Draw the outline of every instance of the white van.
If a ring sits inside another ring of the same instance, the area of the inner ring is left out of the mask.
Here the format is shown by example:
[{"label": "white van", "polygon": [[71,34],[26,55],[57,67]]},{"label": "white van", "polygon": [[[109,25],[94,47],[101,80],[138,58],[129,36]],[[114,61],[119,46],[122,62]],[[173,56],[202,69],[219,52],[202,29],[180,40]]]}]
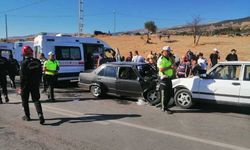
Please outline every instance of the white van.
[{"label": "white van", "polygon": [[106,43],[96,38],[86,37],[78,37],[64,36],[60,35],[56,36],[42,35],[38,35],[34,40],[34,58],[38,58],[40,53],[44,53],[46,58],[48,57],[48,52],[50,52],[51,51],[55,53],[56,58],[59,62],[60,64],[60,68],[58,76],[58,80],[60,81],[65,80],[78,80],[79,74],[81,72],[88,69],[93,69],[96,67],[97,57],[100,53],[104,53],[106,46],[106,48],[110,48]]},{"label": "white van", "polygon": [[13,43],[5,42],[4,43],[0,43],[0,52],[2,56],[8,59],[10,54],[12,54],[12,53],[14,49],[14,44]]},{"label": "white van", "polygon": [[16,60],[20,63],[23,59],[22,52],[22,47],[25,46],[30,46],[33,50],[34,48],[34,42],[32,41],[18,41],[14,43],[14,48],[13,55]]}]

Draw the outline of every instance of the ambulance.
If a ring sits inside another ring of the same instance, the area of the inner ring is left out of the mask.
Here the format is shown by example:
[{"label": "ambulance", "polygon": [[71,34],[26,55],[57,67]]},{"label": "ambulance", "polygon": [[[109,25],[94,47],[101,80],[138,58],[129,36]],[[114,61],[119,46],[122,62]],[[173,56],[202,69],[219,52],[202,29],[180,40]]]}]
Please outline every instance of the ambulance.
[{"label": "ambulance", "polygon": [[12,43],[6,42],[2,42],[4,43],[0,43],[0,50],[1,56],[5,57],[5,58],[9,59],[9,55],[12,54],[13,54],[14,46],[14,44]]},{"label": "ambulance", "polygon": [[78,81],[79,73],[85,70],[90,69],[94,69],[96,66],[98,57],[101,53],[105,54],[105,49],[112,49],[108,44],[99,39],[90,37],[74,37],[60,34],[55,36],[47,35],[38,35],[34,40],[34,57],[39,58],[40,53],[44,53],[45,57],[48,58],[48,54],[50,51],[54,53],[56,58],[59,62],[60,66],[58,77],[58,81]]},{"label": "ambulance", "polygon": [[22,47],[25,46],[30,46],[33,50],[34,48],[34,42],[32,41],[17,41],[14,43],[14,47],[13,54],[14,58],[20,63],[23,59],[22,52]]}]

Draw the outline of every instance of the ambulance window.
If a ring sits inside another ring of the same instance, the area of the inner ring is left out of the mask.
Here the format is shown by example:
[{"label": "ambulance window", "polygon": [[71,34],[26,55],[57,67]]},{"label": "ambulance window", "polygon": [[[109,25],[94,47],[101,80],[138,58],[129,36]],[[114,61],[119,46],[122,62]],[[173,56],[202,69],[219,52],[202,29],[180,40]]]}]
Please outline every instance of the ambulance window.
[{"label": "ambulance window", "polygon": [[80,49],[79,47],[68,47],[56,46],[55,49],[56,59],[59,60],[81,60],[81,56]]},{"label": "ambulance window", "polygon": [[0,50],[1,54],[1,56],[6,58],[9,59],[9,55],[13,53],[12,52],[11,50]]}]

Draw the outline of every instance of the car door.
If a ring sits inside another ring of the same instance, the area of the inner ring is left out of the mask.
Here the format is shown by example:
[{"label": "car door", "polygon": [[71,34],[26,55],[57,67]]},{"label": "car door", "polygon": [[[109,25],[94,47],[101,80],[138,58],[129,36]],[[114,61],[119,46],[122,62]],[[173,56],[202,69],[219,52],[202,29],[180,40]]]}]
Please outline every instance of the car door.
[{"label": "car door", "polygon": [[199,95],[200,99],[212,100],[215,101],[238,103],[239,97],[240,85],[241,83],[239,79],[240,75],[241,67],[241,65],[219,65],[213,71],[212,70],[208,76],[208,78],[204,78],[200,80],[199,87]]},{"label": "car door", "polygon": [[244,104],[250,104],[250,91],[249,93],[250,89],[250,65],[245,65],[244,69],[244,73],[243,80],[241,83],[240,96],[239,103]]},{"label": "car door", "polygon": [[125,67],[119,67],[118,73],[117,86],[117,94],[125,96],[130,96],[135,97],[140,96],[142,92],[141,85],[138,79],[138,77],[136,73],[133,69],[134,68],[127,66],[123,66]]},{"label": "car door", "polygon": [[116,79],[117,75],[117,67],[115,66],[106,66],[104,67],[98,72],[96,82],[99,83],[105,88],[106,92],[116,94],[116,83],[117,77]]}]

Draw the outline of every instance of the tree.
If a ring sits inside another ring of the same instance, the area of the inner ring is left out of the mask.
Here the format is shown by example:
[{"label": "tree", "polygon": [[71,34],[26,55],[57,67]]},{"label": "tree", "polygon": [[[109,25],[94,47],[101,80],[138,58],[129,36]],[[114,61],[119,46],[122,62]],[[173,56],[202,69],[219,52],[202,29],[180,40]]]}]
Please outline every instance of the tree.
[{"label": "tree", "polygon": [[145,30],[146,28],[148,30],[147,39],[146,43],[151,43],[149,42],[150,38],[149,36],[150,32],[155,33],[157,29],[157,26],[156,26],[154,21],[148,21],[144,23]]},{"label": "tree", "polygon": [[200,26],[201,20],[200,16],[197,16],[193,17],[193,19],[191,23],[187,23],[189,24],[187,25],[191,27],[191,30],[193,35],[194,41],[193,41],[195,46],[198,45],[200,38],[202,34],[201,28]]}]

